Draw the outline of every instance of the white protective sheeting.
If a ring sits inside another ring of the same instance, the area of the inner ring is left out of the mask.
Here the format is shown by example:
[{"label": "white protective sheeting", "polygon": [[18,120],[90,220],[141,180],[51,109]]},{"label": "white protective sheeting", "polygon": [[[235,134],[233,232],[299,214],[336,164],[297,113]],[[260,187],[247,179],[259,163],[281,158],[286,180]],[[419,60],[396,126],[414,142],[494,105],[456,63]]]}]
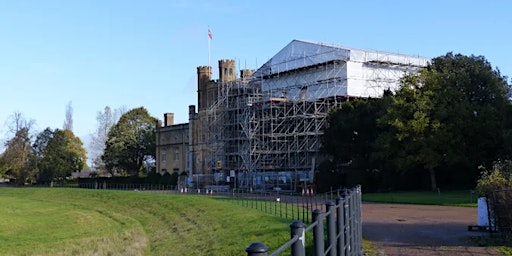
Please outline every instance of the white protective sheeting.
[{"label": "white protective sheeting", "polygon": [[350,55],[350,51],[342,48],[329,46],[321,43],[315,43],[297,40],[293,40],[273,57],[268,61],[253,74],[253,77],[261,77],[284,72],[301,68],[320,64],[335,60],[341,60],[345,61],[349,59]]},{"label": "white protective sheeting", "polygon": [[312,100],[328,97],[337,96],[370,97],[379,97],[387,89],[396,90],[399,85],[399,79],[405,74],[411,72],[417,72],[419,68],[424,67],[429,63],[430,59],[416,56],[350,48],[297,40],[294,40],[268,61],[254,73],[253,78],[261,81],[261,88],[263,92],[276,97],[283,97],[291,99]]}]

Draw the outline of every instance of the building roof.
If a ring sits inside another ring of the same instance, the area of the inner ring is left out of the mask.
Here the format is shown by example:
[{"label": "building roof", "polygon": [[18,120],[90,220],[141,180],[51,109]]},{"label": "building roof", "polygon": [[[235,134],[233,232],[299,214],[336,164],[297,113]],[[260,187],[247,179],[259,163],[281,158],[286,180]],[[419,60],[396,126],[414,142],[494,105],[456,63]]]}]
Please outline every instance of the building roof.
[{"label": "building roof", "polygon": [[268,61],[264,64],[254,73],[253,77],[258,78],[288,71],[307,67],[333,61],[348,61],[368,63],[377,62],[400,65],[414,66],[421,67],[425,66],[430,62],[429,58],[404,54],[394,53],[372,50],[366,50],[340,46],[331,45],[323,43],[313,42],[302,40],[293,40]]}]

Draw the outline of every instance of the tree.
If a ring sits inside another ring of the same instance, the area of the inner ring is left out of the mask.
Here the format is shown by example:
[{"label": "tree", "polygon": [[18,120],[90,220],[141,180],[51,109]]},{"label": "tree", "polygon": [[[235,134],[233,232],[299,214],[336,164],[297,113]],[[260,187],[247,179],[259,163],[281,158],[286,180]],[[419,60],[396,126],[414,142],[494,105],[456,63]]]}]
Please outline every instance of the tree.
[{"label": "tree", "polygon": [[32,178],[33,174],[35,171],[32,161],[33,157],[30,146],[31,136],[30,132],[35,122],[34,120],[28,120],[19,112],[15,112],[9,116],[7,121],[8,133],[11,138],[7,139],[5,152],[0,157],[0,174],[6,174],[16,179],[18,183],[22,184]]},{"label": "tree", "polygon": [[67,103],[66,109],[65,120],[63,126],[63,130],[68,130],[72,131],[73,129],[73,112],[72,103],[71,101]]},{"label": "tree", "polygon": [[5,143],[6,148],[5,152],[1,155],[0,160],[0,164],[5,173],[15,179],[18,184],[23,184],[30,181],[33,177],[35,173],[34,159],[32,150],[31,145],[31,141],[29,133],[29,129],[27,127],[23,127],[18,130],[13,138],[9,140]]},{"label": "tree", "polygon": [[422,166],[429,171],[431,186],[431,190],[437,190],[437,185],[435,173],[435,168],[441,164],[445,152],[442,148],[443,145],[441,123],[435,116],[433,112],[435,111],[434,92],[423,87],[429,80],[429,73],[423,70],[419,75],[407,75],[401,81],[401,88],[394,97],[392,103],[388,108],[387,113],[378,120],[385,125],[389,125],[387,132],[393,134],[393,136],[385,135],[389,144],[393,143],[388,139],[393,138],[396,144],[393,148],[400,150],[394,155],[398,156],[394,159],[399,168],[403,170],[408,170],[417,165]]},{"label": "tree", "polygon": [[8,125],[8,131],[13,135],[15,135],[19,130],[27,128],[30,131],[35,122],[34,120],[27,120],[23,115],[21,112],[14,112],[8,119],[7,121]]},{"label": "tree", "polygon": [[437,188],[435,169],[440,166],[461,166],[466,169],[465,176],[473,177],[472,182],[476,181],[478,165],[489,165],[504,153],[504,136],[505,114],[508,104],[509,86],[505,78],[496,70],[481,56],[468,56],[449,53],[444,56],[434,58],[429,66],[418,74],[405,76],[401,82],[401,86],[386,114],[379,121],[381,125],[388,128],[388,132],[381,135],[381,141],[387,142],[380,146],[399,145],[391,148],[399,151],[394,154],[394,162],[404,171],[408,171],[415,165],[420,165],[429,172],[432,190]]},{"label": "tree", "polygon": [[121,116],[120,120],[112,127],[108,135],[104,154],[102,158],[106,165],[107,170],[124,173],[132,175],[136,175],[141,171],[143,171],[144,161],[150,158],[154,158],[156,149],[155,134],[157,119],[149,115],[145,108],[141,107],[130,110]]},{"label": "tree", "polygon": [[91,142],[89,146],[90,153],[90,157],[92,160],[92,167],[97,170],[101,171],[105,171],[105,165],[102,159],[102,156],[104,152],[108,135],[110,130],[119,119],[122,114],[126,113],[126,111],[123,107],[112,111],[110,107],[106,106],[103,112],[99,111],[98,110],[96,119],[97,121],[97,128],[95,133],[91,135]]},{"label": "tree", "polygon": [[47,182],[68,177],[73,172],[78,172],[84,169],[86,158],[86,152],[80,139],[74,135],[71,130],[62,130],[56,129],[52,131],[48,128],[39,134],[34,145],[35,150],[38,157],[39,175],[39,180],[42,182]]},{"label": "tree", "polygon": [[[372,154],[375,150],[376,139],[380,131],[377,125],[377,119],[382,115],[390,101],[391,92],[387,90],[382,98],[368,99],[353,99],[345,102],[338,108],[331,111],[327,118],[327,126],[322,137],[321,145],[321,152],[329,156],[327,162],[322,163],[317,181],[324,180],[327,182],[334,180],[340,181],[339,177],[361,184],[365,178],[369,176],[375,170],[381,168],[378,162],[374,161]],[[329,184],[329,186],[336,185],[351,186],[345,182],[345,184]],[[360,178],[357,181],[348,176],[356,176]],[[365,184],[366,189],[369,184]]]}]

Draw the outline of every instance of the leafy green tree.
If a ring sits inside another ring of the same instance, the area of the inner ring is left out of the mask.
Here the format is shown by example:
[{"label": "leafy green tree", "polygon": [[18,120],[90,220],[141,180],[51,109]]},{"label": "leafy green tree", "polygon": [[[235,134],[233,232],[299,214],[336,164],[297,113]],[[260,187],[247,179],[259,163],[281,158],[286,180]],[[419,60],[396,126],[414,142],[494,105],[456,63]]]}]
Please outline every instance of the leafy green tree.
[{"label": "leafy green tree", "polygon": [[149,115],[145,108],[141,107],[130,110],[121,116],[118,122],[110,129],[106,143],[104,153],[102,158],[106,165],[107,170],[122,173],[129,174],[133,176],[143,171],[144,161],[155,157],[156,148],[155,133],[157,119]]},{"label": "leafy green tree", "polygon": [[383,98],[373,99],[356,99],[344,102],[340,107],[330,112],[327,119],[327,127],[322,138],[322,152],[326,153],[338,164],[343,164],[350,163],[360,169],[364,169],[373,168],[370,157],[376,139],[379,133],[376,120],[381,116],[389,103],[390,99],[390,93],[388,90]]},{"label": "leafy green tree", "polygon": [[[385,111],[391,100],[391,92],[387,90],[382,98],[366,99],[353,99],[345,102],[338,108],[330,112],[327,118],[327,127],[324,132],[321,143],[321,151],[328,156],[328,160],[321,165],[320,171],[317,175],[316,180],[319,181],[323,180],[327,181],[326,186],[349,186],[353,183],[364,183],[362,179],[370,178],[371,173],[376,169],[382,168],[380,162],[374,161],[372,154],[375,150],[375,143],[380,131],[376,121]],[[338,184],[332,184],[332,180],[337,180]],[[359,177],[359,179],[353,179],[352,177]],[[367,187],[371,184],[363,184]],[[347,170],[351,171],[347,175]],[[322,184],[318,184],[320,188]],[[348,184],[346,180],[350,181]]]},{"label": "leafy green tree", "polygon": [[37,136],[34,146],[37,157],[38,155],[39,177],[40,182],[48,182],[58,179],[62,179],[71,175],[72,172],[78,172],[84,169],[86,160],[86,152],[80,139],[74,135],[72,131],[68,129],[64,130],[56,129],[53,131],[47,128]]},{"label": "leafy green tree", "polygon": [[429,172],[432,190],[437,188],[435,169],[440,166],[464,166],[468,171],[464,174],[476,180],[477,170],[478,165],[489,165],[504,153],[504,139],[505,111],[509,103],[508,98],[509,86],[505,78],[500,75],[499,71],[493,70],[491,65],[481,56],[469,56],[449,53],[444,56],[433,59],[431,64],[418,74],[405,76],[402,80],[400,89],[394,97],[393,102],[379,122],[384,127],[388,127],[387,132],[382,134],[381,146],[400,151],[392,153],[392,159],[401,170],[408,171],[412,169],[414,165],[420,165]]},{"label": "leafy green tree", "polygon": [[7,141],[5,145],[6,149],[0,158],[0,169],[4,169],[4,174],[16,179],[17,184],[23,184],[30,181],[35,175],[34,157],[31,146],[31,141],[28,127],[23,127],[18,130],[13,138]]},{"label": "leafy green tree", "polygon": [[428,72],[424,71],[417,75],[411,75],[405,76],[402,80],[402,88],[396,94],[386,114],[380,120],[380,122],[390,125],[388,132],[394,133],[394,138],[399,146],[393,148],[401,150],[395,154],[396,156],[395,161],[402,170],[410,169],[416,165],[420,165],[429,171],[431,186],[433,190],[437,189],[435,170],[442,162],[444,151],[441,147],[444,145],[441,139],[442,132],[441,123],[435,116],[433,112],[435,107],[434,96],[434,92],[430,90],[423,90],[422,86],[429,80]]}]

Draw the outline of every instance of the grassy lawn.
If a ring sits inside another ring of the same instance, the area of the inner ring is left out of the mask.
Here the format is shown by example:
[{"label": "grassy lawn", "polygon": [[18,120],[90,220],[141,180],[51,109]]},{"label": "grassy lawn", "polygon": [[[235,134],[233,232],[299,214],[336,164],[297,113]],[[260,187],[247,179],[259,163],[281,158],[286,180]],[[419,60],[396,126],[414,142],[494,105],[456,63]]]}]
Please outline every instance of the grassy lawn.
[{"label": "grassy lawn", "polygon": [[478,195],[470,190],[460,191],[432,192],[428,191],[416,192],[400,192],[378,193],[362,193],[362,200],[366,202],[400,203],[409,204],[436,205],[476,207]]},{"label": "grassy lawn", "polygon": [[11,188],[0,188],[0,251],[2,255],[245,255],[244,249],[253,241],[264,241],[271,249],[275,249],[289,239],[289,221],[268,215],[254,209],[245,208],[226,201],[218,200],[206,196],[180,195],[126,191],[83,190],[79,189]]}]

